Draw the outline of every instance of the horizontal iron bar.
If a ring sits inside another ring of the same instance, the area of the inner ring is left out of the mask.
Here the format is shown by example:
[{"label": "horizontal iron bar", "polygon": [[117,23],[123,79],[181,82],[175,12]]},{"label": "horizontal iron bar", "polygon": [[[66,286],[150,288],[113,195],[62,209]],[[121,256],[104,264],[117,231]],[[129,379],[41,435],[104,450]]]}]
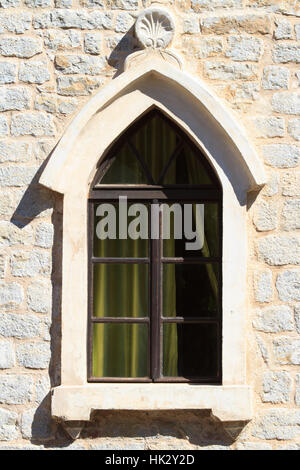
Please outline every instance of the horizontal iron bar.
[{"label": "horizontal iron bar", "polygon": [[153,382],[158,383],[168,383],[172,382],[187,383],[203,383],[210,384],[221,385],[221,378],[219,377],[167,377],[162,377],[160,378],[154,379]]},{"label": "horizontal iron bar", "polygon": [[172,257],[165,258],[167,257],[162,257],[161,260],[162,263],[172,263],[177,264],[181,263],[190,264],[214,263],[219,262],[221,261],[221,257],[210,257],[206,258],[202,257],[176,257],[170,258]]},{"label": "horizontal iron bar", "polygon": [[154,199],[163,200],[173,200],[177,202],[185,201],[185,200],[203,203],[213,201],[218,202],[221,197],[221,191],[214,189],[205,189],[201,190],[197,189],[183,190],[168,189],[158,190],[139,190],[129,189],[124,192],[116,189],[110,190],[107,189],[103,190],[92,190],[89,197],[92,200],[102,200],[111,201],[117,200],[121,195],[126,195],[127,199],[140,200],[146,200],[150,201]]},{"label": "horizontal iron bar", "polygon": [[221,320],[216,317],[213,318],[209,317],[194,317],[196,318],[190,317],[181,317],[177,316],[179,317],[161,317],[162,324],[163,323],[216,323],[216,324],[220,322],[220,321]]},{"label": "horizontal iron bar", "polygon": [[91,319],[92,323],[144,323],[148,324],[150,320],[149,321],[149,317],[92,317]]},{"label": "horizontal iron bar", "polygon": [[118,258],[114,257],[108,258],[96,257],[92,257],[91,259],[92,263],[114,264],[149,264],[151,259],[147,258]]},{"label": "horizontal iron bar", "polygon": [[89,379],[88,377],[88,382],[101,382],[105,383],[109,382],[116,383],[122,383],[126,382],[135,383],[141,383],[141,382],[145,383],[145,382],[149,383],[153,382],[152,379],[147,377],[143,378],[135,378],[111,377],[90,377]]}]

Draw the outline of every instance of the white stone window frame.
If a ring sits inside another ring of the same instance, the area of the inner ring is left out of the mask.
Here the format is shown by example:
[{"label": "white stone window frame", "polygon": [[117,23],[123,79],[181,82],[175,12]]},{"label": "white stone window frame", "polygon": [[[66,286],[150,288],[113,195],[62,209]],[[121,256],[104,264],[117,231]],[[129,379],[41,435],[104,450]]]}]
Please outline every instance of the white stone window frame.
[{"label": "white stone window frame", "polygon": [[[130,67],[95,95],[85,106],[69,126],[49,159],[40,179],[41,184],[63,195],[62,312],[61,385],[52,389],[52,416],[57,419],[72,422],[89,420],[92,410],[114,409],[127,410],[209,409],[214,417],[228,423],[249,421],[252,416],[252,391],[246,380],[246,336],[247,290],[246,277],[247,255],[247,192],[260,189],[266,182],[263,166],[242,128],[231,114],[205,84],[172,65],[158,54],[151,53],[145,55],[134,67]],[[205,154],[220,179],[223,191],[223,362],[223,385],[96,383],[87,383],[87,307],[88,303],[87,250],[88,245],[87,202],[90,186],[100,161],[110,147],[129,126],[153,107],[157,107],[177,124]]]}]

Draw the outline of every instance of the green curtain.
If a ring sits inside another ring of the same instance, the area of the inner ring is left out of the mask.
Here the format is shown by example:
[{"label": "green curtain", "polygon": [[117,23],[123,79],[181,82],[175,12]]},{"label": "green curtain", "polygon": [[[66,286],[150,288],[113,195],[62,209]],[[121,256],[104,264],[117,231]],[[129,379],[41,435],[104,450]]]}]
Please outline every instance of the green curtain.
[{"label": "green curtain", "polygon": [[[99,377],[143,377],[150,373],[147,369],[147,353],[148,337],[147,324],[115,324],[99,323],[94,325],[93,338],[93,375]],[[99,264],[94,270],[94,316],[100,316],[111,315],[112,310],[118,316],[129,316],[134,318],[145,316],[145,298],[148,305],[151,294],[148,290],[148,265],[142,264],[119,264],[118,269],[114,270],[111,264]],[[158,180],[170,156],[176,145],[176,135],[162,119],[154,118],[143,127],[137,134],[132,137],[132,143],[143,157],[155,182]],[[146,174],[127,143],[119,152],[101,182],[103,184],[121,183],[148,184]],[[111,240],[100,240],[95,236],[94,254],[98,257],[147,257],[148,240],[120,240],[116,242]],[[164,281],[171,285],[176,281],[172,272],[169,280]],[[170,302],[176,301],[175,297],[170,296]],[[109,271],[115,271],[113,275],[109,275]],[[176,341],[172,338],[172,342],[176,345]]]},{"label": "green curtain", "polygon": [[[98,377],[143,377],[149,374],[147,367],[148,328],[146,324],[128,323],[96,323],[93,329],[93,376]],[[151,294],[148,289],[148,268],[146,264],[121,264],[121,260],[117,266],[110,264],[98,264],[94,270],[94,316],[129,316],[135,318],[145,316],[149,311]],[[152,119],[131,138],[133,144],[142,156],[156,184],[177,143],[176,134],[165,121],[158,117]],[[101,181],[104,184],[145,184],[149,183],[144,169],[127,143],[112,160],[111,165]],[[148,240],[100,240],[95,236],[94,254],[99,257],[147,257]],[[170,167],[164,180],[164,184],[172,184],[185,172],[187,180],[190,184],[209,183],[203,168],[186,146],[177,159]],[[178,376],[178,336],[177,327],[165,328],[163,349],[164,359],[164,376]],[[176,279],[175,264],[165,274],[163,281],[165,285],[165,303],[168,307],[168,316],[176,317]],[[216,296],[218,286],[216,274],[212,266],[206,264],[207,273],[213,290]],[[175,240],[169,240],[164,243],[170,257],[175,256]],[[202,251],[203,256],[211,256],[211,251],[206,237]],[[210,218],[214,222],[210,216],[208,207],[205,217],[205,223],[210,225]],[[211,227],[212,233],[215,227]]]}]

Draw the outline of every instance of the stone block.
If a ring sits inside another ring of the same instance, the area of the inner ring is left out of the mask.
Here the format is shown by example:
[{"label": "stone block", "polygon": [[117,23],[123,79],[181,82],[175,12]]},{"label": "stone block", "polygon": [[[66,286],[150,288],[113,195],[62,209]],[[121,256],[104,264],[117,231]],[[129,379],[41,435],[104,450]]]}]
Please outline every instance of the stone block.
[{"label": "stone block", "polygon": [[218,80],[231,80],[248,79],[252,79],[257,78],[258,73],[255,65],[251,64],[234,63],[226,62],[218,62],[208,61],[204,63],[204,68],[205,74],[208,78]]},{"label": "stone block", "polygon": [[292,381],[289,373],[284,371],[274,372],[268,371],[263,374],[263,389],[261,395],[262,401],[265,403],[271,403],[275,404],[282,403],[286,403],[290,402],[292,383]]},{"label": "stone block", "polygon": [[15,373],[10,375],[0,375],[0,403],[16,405],[28,403],[32,398],[33,380],[31,376],[26,374],[22,374],[16,375]]},{"label": "stone block", "polygon": [[262,200],[256,207],[254,213],[253,222],[255,226],[258,231],[268,231],[273,230],[277,227],[278,223],[278,205],[276,201],[269,202]]},{"label": "stone block", "polygon": [[5,61],[1,61],[0,64],[0,84],[4,84],[15,83],[16,79],[16,72],[17,68],[16,64]]},{"label": "stone block", "polygon": [[265,162],[269,165],[278,168],[290,168],[295,167],[299,164],[300,158],[300,147],[295,145],[287,144],[271,144],[262,146],[262,150]]},{"label": "stone block", "polygon": [[226,56],[236,61],[253,61],[258,62],[263,52],[263,44],[262,40],[258,38],[254,38],[243,35],[238,36],[230,36],[228,39],[228,48],[226,52]]},{"label": "stone block", "polygon": [[49,365],[51,354],[49,343],[45,342],[28,342],[17,345],[16,349],[16,353],[17,359],[20,365],[26,368],[35,369],[46,369]]},{"label": "stone block", "polygon": [[30,105],[30,101],[31,95],[27,89],[23,87],[10,87],[2,86],[0,89],[0,111],[4,111],[19,110],[28,109]]},{"label": "stone block", "polygon": [[263,88],[267,90],[286,89],[289,87],[289,83],[290,73],[289,69],[282,67],[270,65],[263,68],[263,75],[262,84]]},{"label": "stone block", "polygon": [[278,364],[283,365],[300,365],[300,339],[295,338],[286,336],[287,337],[278,337],[273,340],[273,349],[275,360]]},{"label": "stone block", "polygon": [[300,141],[300,118],[295,118],[288,121],[288,131],[289,135],[295,139],[295,140]]},{"label": "stone block", "polygon": [[16,277],[32,277],[41,274],[45,275],[49,275],[51,270],[51,265],[50,258],[48,253],[40,250],[24,251],[20,250],[13,253],[10,260],[11,268],[12,275]]},{"label": "stone block", "polygon": [[272,271],[270,270],[266,270],[264,271],[258,271],[254,273],[254,290],[255,300],[258,302],[270,302],[273,298],[272,275]]},{"label": "stone block", "polygon": [[29,309],[35,312],[42,313],[49,313],[51,306],[51,296],[52,292],[51,287],[51,282],[47,280],[36,280],[28,286],[27,293],[27,297],[28,301],[27,301]]},{"label": "stone block", "polygon": [[287,270],[278,274],[276,282],[276,286],[280,300],[289,302],[294,301],[300,301],[300,272],[293,270]]},{"label": "stone block", "polygon": [[292,172],[287,172],[282,175],[282,194],[285,196],[300,196],[300,173],[299,171],[296,171]]},{"label": "stone block", "polygon": [[271,104],[274,111],[280,113],[285,114],[300,115],[300,93],[274,93]]},{"label": "stone block", "polygon": [[259,238],[256,244],[258,256],[258,259],[272,266],[279,266],[291,264],[297,265],[300,264],[300,242],[299,238],[295,237],[286,236],[280,235],[270,235],[268,236]]},{"label": "stone block", "polygon": [[11,162],[27,162],[31,158],[32,152],[32,147],[30,143],[21,141],[15,142],[17,141],[11,141],[5,140],[7,141],[0,141],[0,163]]},{"label": "stone block", "polygon": [[14,282],[8,282],[0,281],[0,306],[3,308],[14,308],[18,306],[22,303],[24,296],[23,289],[18,283]]},{"label": "stone block", "polygon": [[2,137],[8,135],[9,130],[8,125],[7,117],[2,115],[0,115],[0,137]]},{"label": "stone block", "polygon": [[288,199],[284,204],[284,206],[282,212],[283,223],[282,226],[284,230],[296,230],[300,228],[300,199]]},{"label": "stone block", "polygon": [[66,74],[78,74],[95,75],[100,74],[105,64],[104,58],[84,55],[57,55],[55,58],[55,66],[61,73]]},{"label": "stone block", "polygon": [[252,435],[261,439],[272,440],[288,440],[293,439],[299,435],[300,431],[300,411],[291,409],[286,409],[274,408],[264,412],[257,418],[252,431]]},{"label": "stone block", "polygon": [[50,74],[46,63],[41,61],[31,61],[29,62],[24,62],[20,65],[19,74],[19,80],[28,83],[34,83],[41,84],[49,80],[50,80]]},{"label": "stone block", "polygon": [[26,12],[21,13],[5,14],[2,13],[0,17],[0,33],[8,32],[20,34],[25,32],[31,28],[31,23],[32,19],[30,14]]},{"label": "stone block", "polygon": [[23,135],[42,136],[51,136],[55,135],[55,128],[52,117],[48,115],[41,112],[32,112],[30,113],[25,113],[15,114],[12,118],[11,131],[12,135],[17,136]]},{"label": "stone block", "polygon": [[256,137],[265,138],[283,137],[285,134],[285,120],[280,117],[256,117],[251,119],[251,122],[253,126]]},{"label": "stone block", "polygon": [[29,37],[5,37],[3,36],[0,40],[0,54],[7,57],[9,56],[14,57],[25,58],[29,58],[41,52],[42,52],[42,44],[41,40]]},{"label": "stone block", "polygon": [[0,441],[7,441],[17,439],[18,435],[17,426],[17,419],[18,415],[16,412],[1,408],[0,411]]},{"label": "stone block", "polygon": [[101,52],[101,42],[102,44],[101,38],[101,34],[99,33],[86,33],[84,37],[84,49],[86,53],[90,54],[99,55]]},{"label": "stone block", "polygon": [[249,14],[239,15],[241,14],[229,15],[217,14],[214,16],[206,16],[201,19],[201,30],[203,34],[208,34],[210,33],[223,35],[228,34],[239,33],[239,32],[251,34],[269,34],[271,31],[271,23],[270,18],[266,15]]},{"label": "stone block", "polygon": [[296,63],[296,64],[300,63],[300,45],[296,44],[278,44],[274,46],[273,53],[273,61],[276,63]]},{"label": "stone block", "polygon": [[270,307],[266,307],[262,309],[257,312],[256,317],[253,323],[254,328],[260,331],[267,333],[276,333],[284,331],[294,331],[293,311],[289,306],[285,305],[275,305]]},{"label": "stone block", "polygon": [[23,314],[4,313],[0,313],[0,334],[5,337],[10,337],[20,339],[29,339],[37,337],[41,335],[43,328],[43,323],[37,316],[29,314],[21,315]]},{"label": "stone block", "polygon": [[[15,366],[15,355],[14,348],[11,341],[6,341],[0,340],[0,369],[9,369]],[[1,435],[1,430],[0,433]]]},{"label": "stone block", "polygon": [[286,20],[277,20],[275,21],[276,27],[274,31],[274,35],[275,39],[279,40],[284,39],[291,39],[292,37],[292,26],[290,22]]},{"label": "stone block", "polygon": [[183,39],[182,46],[184,51],[187,56],[197,59],[201,59],[210,57],[215,56],[221,53],[223,49],[222,39],[216,37],[212,37],[184,36]]},{"label": "stone block", "polygon": [[0,169],[0,186],[18,187],[25,186],[30,184],[35,174],[36,174],[37,168],[35,167],[6,166],[2,166]]},{"label": "stone block", "polygon": [[64,76],[66,77],[58,77],[57,81],[58,91],[59,95],[70,96],[85,96],[90,94],[94,90],[98,88],[102,83],[101,79],[94,77],[93,78],[89,77],[70,77]]},{"label": "stone block", "polygon": [[72,30],[62,30],[64,31],[54,29],[50,29],[45,31],[43,35],[44,39],[44,43],[47,48],[51,50],[56,51],[72,49],[77,49],[81,47],[81,37],[80,32]]}]

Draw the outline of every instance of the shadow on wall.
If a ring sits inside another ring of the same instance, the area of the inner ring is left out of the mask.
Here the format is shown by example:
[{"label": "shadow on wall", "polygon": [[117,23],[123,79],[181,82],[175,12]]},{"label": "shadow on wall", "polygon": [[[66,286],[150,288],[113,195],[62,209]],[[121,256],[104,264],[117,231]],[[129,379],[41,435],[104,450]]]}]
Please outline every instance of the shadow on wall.
[{"label": "shadow on wall", "polygon": [[[42,164],[36,173],[23,195],[10,220],[12,224],[21,229],[25,227],[35,219],[43,217],[50,217],[54,228],[54,237],[52,249],[50,256],[52,292],[51,313],[49,320],[51,322],[50,335],[50,343],[51,357],[49,365],[49,372],[50,386],[52,387],[60,384],[60,366],[61,362],[60,358],[61,344],[61,287],[62,233],[62,204],[63,200],[62,196],[45,188],[38,183],[41,174],[52,152]],[[53,439],[57,426],[51,421],[51,404],[49,386],[43,390],[44,385],[40,385],[41,401],[39,405],[32,415],[33,410],[31,408],[26,415],[26,423],[23,431],[24,437],[30,438],[34,441],[39,440],[39,444],[43,444],[46,440]],[[38,252],[45,249],[37,247]],[[38,273],[39,277],[43,277],[43,273]],[[45,313],[45,320],[48,319]],[[31,251],[34,252],[35,248]]]},{"label": "shadow on wall", "polygon": [[114,78],[121,74],[124,69],[124,63],[127,57],[134,52],[141,50],[134,33],[134,26],[132,26],[124,36],[120,40],[116,45],[110,54],[107,60],[110,66],[116,69],[116,71],[113,77]]},{"label": "shadow on wall", "polygon": [[[79,441],[73,444],[74,448],[84,448],[83,442],[88,443],[90,449],[99,450],[136,450],[175,449],[180,450],[212,448],[229,449],[233,442],[225,431],[221,423],[214,421],[210,416],[209,411],[178,410],[170,411],[98,411],[92,417],[91,421],[86,423],[79,437]],[[54,447],[63,449],[69,447],[71,442],[60,426],[54,442],[43,443],[45,447],[50,449]]]}]

